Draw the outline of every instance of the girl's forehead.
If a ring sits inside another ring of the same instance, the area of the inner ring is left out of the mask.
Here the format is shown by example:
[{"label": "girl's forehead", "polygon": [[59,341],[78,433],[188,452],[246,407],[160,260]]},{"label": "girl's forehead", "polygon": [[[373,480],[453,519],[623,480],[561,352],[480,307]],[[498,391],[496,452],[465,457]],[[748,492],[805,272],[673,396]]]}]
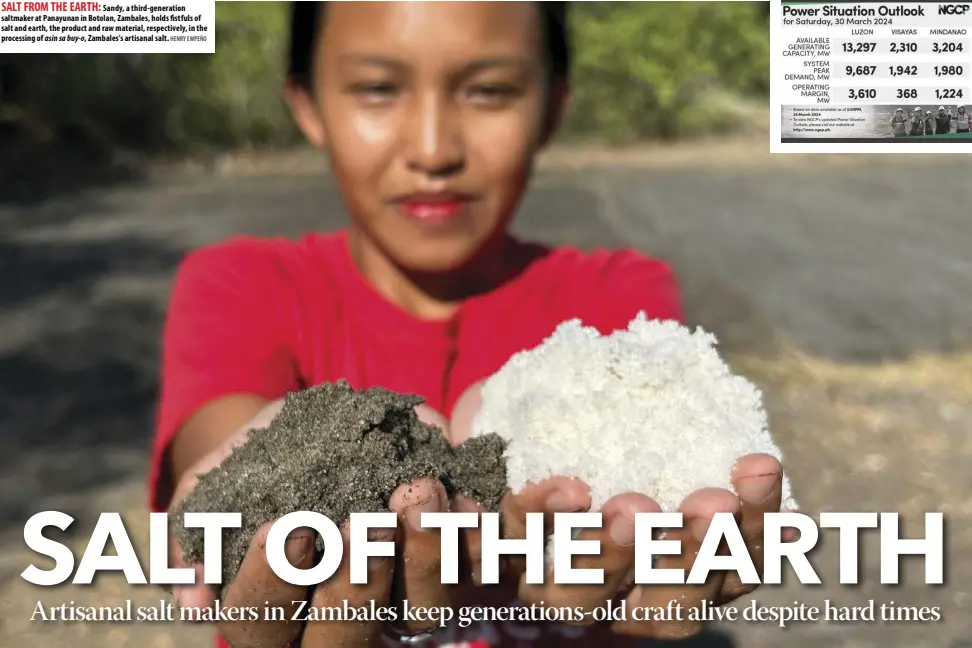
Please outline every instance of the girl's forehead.
[{"label": "girl's forehead", "polygon": [[527,51],[538,51],[541,41],[539,13],[535,2],[330,2],[324,34],[324,47],[333,51],[360,50],[407,53],[454,51],[486,46]]}]

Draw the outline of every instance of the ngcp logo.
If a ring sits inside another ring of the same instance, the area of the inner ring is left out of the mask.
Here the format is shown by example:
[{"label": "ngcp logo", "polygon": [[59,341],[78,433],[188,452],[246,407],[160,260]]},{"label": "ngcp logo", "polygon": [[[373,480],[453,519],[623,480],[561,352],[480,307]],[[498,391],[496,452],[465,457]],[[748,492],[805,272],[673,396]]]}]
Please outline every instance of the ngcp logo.
[{"label": "ngcp logo", "polygon": [[938,15],[963,15],[967,13],[972,9],[972,5],[966,4],[949,4],[945,5],[939,5]]}]

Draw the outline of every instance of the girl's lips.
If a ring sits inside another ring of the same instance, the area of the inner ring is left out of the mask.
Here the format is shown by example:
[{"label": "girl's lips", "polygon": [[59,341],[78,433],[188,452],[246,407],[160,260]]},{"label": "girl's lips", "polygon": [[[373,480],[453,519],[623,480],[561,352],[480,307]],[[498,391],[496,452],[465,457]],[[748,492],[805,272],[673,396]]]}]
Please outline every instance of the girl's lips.
[{"label": "girl's lips", "polygon": [[469,200],[457,197],[456,198],[432,199],[419,198],[402,200],[397,203],[397,207],[405,216],[418,221],[429,223],[441,222],[449,220],[461,214],[467,207]]}]

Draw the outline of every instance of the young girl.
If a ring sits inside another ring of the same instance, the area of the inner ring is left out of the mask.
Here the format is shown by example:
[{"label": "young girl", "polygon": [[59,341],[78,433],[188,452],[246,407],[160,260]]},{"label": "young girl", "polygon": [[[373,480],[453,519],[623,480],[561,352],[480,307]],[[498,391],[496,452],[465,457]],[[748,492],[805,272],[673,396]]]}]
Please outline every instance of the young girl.
[{"label": "young girl", "polygon": [[[152,510],[165,510],[192,488],[196,475],[220,463],[248,429],[268,424],[286,393],[342,378],[360,388],[378,386],[426,397],[420,416],[439,425],[455,444],[466,438],[478,398],[476,384],[500,368],[515,352],[536,346],[562,321],[576,317],[606,333],[625,326],[640,310],[657,319],[682,319],[675,281],[668,266],[631,250],[584,252],[517,241],[506,232],[526,188],[537,153],[553,137],[568,100],[569,54],[564,2],[462,3],[297,3],[294,8],[289,81],[285,95],[307,140],[326,151],[350,219],[346,230],[308,234],[296,241],[240,237],[191,253],[178,270],[164,334],[161,397],[151,487]],[[630,645],[637,637],[687,637],[700,631],[700,623],[687,620],[688,610],[706,600],[720,605],[752,590],[733,575],[714,574],[704,586],[632,586],[634,513],[659,509],[648,497],[634,493],[618,496],[604,507],[604,527],[584,534],[601,542],[602,554],[584,561],[605,571],[604,586],[529,586],[522,582],[522,561],[509,560],[502,585],[479,586],[478,537],[472,530],[463,536],[468,560],[460,587],[439,584],[439,535],[416,528],[421,511],[479,510],[473,501],[448,501],[441,483],[424,480],[400,487],[390,505],[399,515],[397,560],[374,560],[368,585],[350,585],[346,570],[311,590],[289,586],[272,574],[263,552],[267,529],[258,534],[222,605],[282,607],[380,604],[508,606],[516,600],[528,606],[597,608],[609,599],[627,599],[629,607],[667,607],[672,599],[681,603],[682,620],[657,621],[632,614],[624,621],[572,627],[540,620],[534,623],[495,621],[435,632],[423,621],[223,623],[216,629],[229,645],[259,648],[397,645],[429,640],[422,645],[559,646],[570,644]],[[682,541],[682,556],[662,556],[657,567],[688,570],[712,516],[720,510],[736,513],[757,565],[761,565],[762,515],[780,507],[781,466],[762,454],[740,459],[733,478],[738,494],[710,488],[691,495],[682,506],[687,524],[669,536]],[[523,537],[524,513],[585,510],[591,503],[585,487],[575,480],[556,478],[507,497],[503,505],[504,528],[509,537]],[[313,567],[312,534],[298,530],[287,540],[287,557],[297,568]],[[175,592],[180,605],[211,605],[216,593],[200,580]]]}]

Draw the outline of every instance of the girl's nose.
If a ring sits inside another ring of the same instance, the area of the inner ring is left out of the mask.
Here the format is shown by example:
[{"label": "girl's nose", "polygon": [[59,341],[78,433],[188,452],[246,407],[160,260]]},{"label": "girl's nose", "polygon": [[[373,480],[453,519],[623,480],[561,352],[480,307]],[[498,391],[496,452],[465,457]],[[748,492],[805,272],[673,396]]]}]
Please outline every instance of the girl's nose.
[{"label": "girl's nose", "polygon": [[408,128],[407,162],[409,167],[414,170],[430,176],[441,176],[454,174],[463,168],[465,161],[465,154],[462,140],[460,118],[458,111],[447,98],[439,96],[438,93],[430,93],[417,101]]}]

